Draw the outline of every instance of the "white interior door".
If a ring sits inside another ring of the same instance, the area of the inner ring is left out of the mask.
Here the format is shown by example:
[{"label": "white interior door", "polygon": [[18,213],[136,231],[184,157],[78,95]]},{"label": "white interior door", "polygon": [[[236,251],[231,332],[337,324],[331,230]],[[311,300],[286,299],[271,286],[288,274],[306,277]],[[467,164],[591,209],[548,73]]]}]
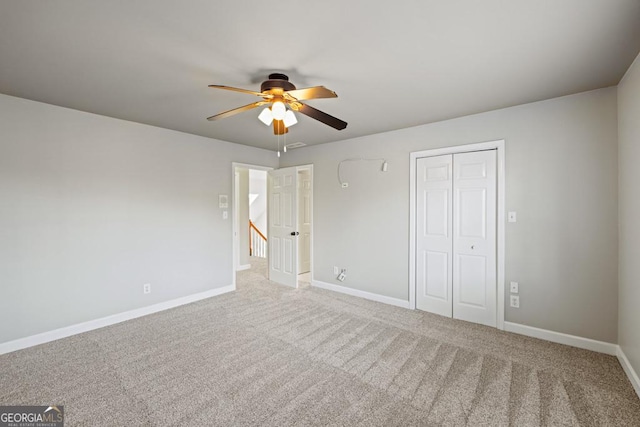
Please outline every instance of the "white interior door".
[{"label": "white interior door", "polygon": [[298,224],[299,238],[298,243],[299,247],[298,270],[298,274],[306,273],[310,271],[311,223],[311,178],[309,170],[303,170],[298,172]]},{"label": "white interior door", "polygon": [[497,193],[496,150],[484,151],[457,154],[453,156],[454,177],[453,182],[454,193],[453,210],[453,317],[460,319],[496,327],[496,309],[497,268],[496,261],[496,199]]},{"label": "white interior door", "polygon": [[297,287],[298,252],[297,245],[297,167],[292,167],[268,171],[268,245],[269,279],[280,284]]},{"label": "white interior door", "polygon": [[453,246],[452,231],[452,189],[453,155],[448,155],[417,159],[417,199],[416,274],[416,308],[449,317],[452,317],[452,250]]}]

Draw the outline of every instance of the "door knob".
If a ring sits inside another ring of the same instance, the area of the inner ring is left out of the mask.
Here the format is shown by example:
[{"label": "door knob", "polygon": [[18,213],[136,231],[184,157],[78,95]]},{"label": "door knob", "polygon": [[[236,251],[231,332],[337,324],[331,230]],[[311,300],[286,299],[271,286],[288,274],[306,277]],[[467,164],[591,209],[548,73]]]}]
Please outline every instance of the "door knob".
[{"label": "door knob", "polygon": [[291,236],[295,236],[299,235],[299,232],[295,231],[296,232],[291,232],[290,234]]},{"label": "door knob", "polygon": [[471,249],[472,251],[475,247],[473,244],[471,247]]}]

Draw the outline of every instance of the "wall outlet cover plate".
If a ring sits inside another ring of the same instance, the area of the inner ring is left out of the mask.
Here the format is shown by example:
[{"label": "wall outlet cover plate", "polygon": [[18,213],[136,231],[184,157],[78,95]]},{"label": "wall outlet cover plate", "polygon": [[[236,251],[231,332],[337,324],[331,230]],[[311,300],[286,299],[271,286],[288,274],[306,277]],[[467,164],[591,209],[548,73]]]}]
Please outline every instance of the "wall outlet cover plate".
[{"label": "wall outlet cover plate", "polygon": [[510,296],[510,306],[514,308],[519,308],[519,296]]}]

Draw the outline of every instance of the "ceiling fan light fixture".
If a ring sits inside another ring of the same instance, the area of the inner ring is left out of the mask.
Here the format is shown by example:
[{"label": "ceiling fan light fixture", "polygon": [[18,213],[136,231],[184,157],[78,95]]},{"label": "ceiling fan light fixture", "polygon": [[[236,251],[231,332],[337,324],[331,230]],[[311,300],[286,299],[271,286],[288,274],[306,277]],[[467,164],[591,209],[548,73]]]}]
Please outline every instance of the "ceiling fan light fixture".
[{"label": "ceiling fan light fixture", "polygon": [[297,119],[294,114],[292,110],[287,110],[284,116],[283,120],[284,124],[286,127],[290,127],[294,125],[298,122]]},{"label": "ceiling fan light fixture", "polygon": [[289,127],[297,124],[297,117],[293,112],[305,115],[337,130],[342,130],[347,127],[347,123],[326,113],[301,102],[302,101],[325,98],[336,98],[337,94],[323,86],[318,86],[299,89],[291,83],[286,75],[279,73],[270,73],[267,80],[260,85],[260,92],[222,85],[209,85],[210,88],[219,89],[253,95],[261,98],[261,100],[208,117],[207,120],[214,121],[232,116],[256,108],[271,104],[271,107],[265,108],[259,115],[259,120],[268,126],[273,126],[274,134],[278,136],[287,133]]},{"label": "ceiling fan light fixture", "polygon": [[279,101],[275,101],[271,107],[271,111],[274,119],[279,120],[283,120],[286,114],[286,108],[283,102]]},{"label": "ceiling fan light fixture", "polygon": [[270,109],[267,107],[262,111],[258,117],[260,121],[264,123],[266,126],[270,126],[273,120],[273,115]]}]

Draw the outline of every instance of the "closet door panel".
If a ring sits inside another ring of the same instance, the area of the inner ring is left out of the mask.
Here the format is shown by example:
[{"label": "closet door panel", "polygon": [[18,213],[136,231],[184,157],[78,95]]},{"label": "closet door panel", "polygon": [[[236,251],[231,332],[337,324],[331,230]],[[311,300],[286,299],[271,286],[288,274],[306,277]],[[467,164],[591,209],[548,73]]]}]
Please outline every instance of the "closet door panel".
[{"label": "closet door panel", "polygon": [[497,218],[497,188],[496,155],[495,150],[455,154],[453,158],[453,279],[453,317],[459,319],[496,327],[497,318],[496,310],[497,306],[496,292],[497,284],[496,222]]},{"label": "closet door panel", "polygon": [[417,227],[416,246],[416,305],[418,309],[450,317],[452,316],[452,275],[453,271],[452,256],[452,199],[453,155],[440,156],[417,159],[416,190]]}]

